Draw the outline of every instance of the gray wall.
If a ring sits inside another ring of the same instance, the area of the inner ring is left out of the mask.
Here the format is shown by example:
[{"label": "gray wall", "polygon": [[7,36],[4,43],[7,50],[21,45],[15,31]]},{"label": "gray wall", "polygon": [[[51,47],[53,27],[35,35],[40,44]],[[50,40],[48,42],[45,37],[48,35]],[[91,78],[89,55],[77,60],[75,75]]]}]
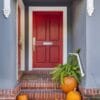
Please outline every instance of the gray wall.
[{"label": "gray wall", "polygon": [[[84,68],[84,72],[86,68],[86,4],[85,0],[75,0],[74,2],[73,0],[72,9],[72,13],[71,11],[72,15],[72,35],[73,33],[72,38],[73,52],[77,49],[80,48],[81,49],[80,56],[83,68]],[[82,85],[85,86],[85,82],[83,78]]]},{"label": "gray wall", "polygon": [[29,63],[28,65],[29,61],[28,58],[29,60],[29,48],[28,50],[29,46],[28,43],[29,45],[29,26],[28,28],[29,24],[29,15],[28,17],[29,13],[27,5],[25,8],[25,70],[28,70],[28,67]]},{"label": "gray wall", "polygon": [[72,52],[73,48],[73,43],[72,45],[73,41],[72,36],[73,36],[72,31],[72,19],[71,6],[73,4],[69,3],[71,4],[67,5],[67,9],[68,7],[67,12],[67,16],[68,14],[67,19],[67,31],[68,29],[67,34],[67,43],[68,43],[67,47],[68,53]]},{"label": "gray wall", "polygon": [[69,3],[73,0],[41,0],[43,1],[39,0],[23,0],[23,1],[27,7],[28,6],[30,5],[33,6],[41,6],[39,5],[44,6],[54,6],[58,5],[61,6],[59,5],[67,6],[65,5]]},{"label": "gray wall", "polygon": [[16,17],[16,12],[15,14],[16,10],[15,12],[16,8],[15,10],[16,5],[15,4],[15,0],[11,0],[11,13],[8,19],[5,19],[2,13],[3,7],[3,1],[5,0],[0,0],[0,88],[2,89],[7,88],[5,89],[10,88],[11,88],[15,87],[16,83],[16,19],[15,21]]},{"label": "gray wall", "polygon": [[86,38],[87,42],[86,40],[87,46],[87,59],[86,57],[87,61],[87,68],[86,73],[87,71],[86,87],[89,88],[93,87],[94,88],[100,88],[100,0],[94,0],[95,4],[95,9],[94,13],[90,18],[87,14],[86,17]]},{"label": "gray wall", "polygon": [[100,9],[99,11],[100,7],[100,0],[94,0],[95,4],[95,9],[94,13],[91,17],[89,16],[88,15],[86,11],[86,0],[81,0],[79,1],[77,0],[73,2],[72,11],[72,16],[73,14],[72,19],[73,19],[72,23],[73,33],[72,31],[73,35],[73,50],[78,49],[76,48],[81,48],[81,52],[80,55],[83,67],[84,67],[85,74],[85,78],[83,79],[82,84],[85,88],[100,88],[100,66],[99,68],[100,62],[100,53],[99,55],[100,49],[100,45],[99,47],[100,39]]}]

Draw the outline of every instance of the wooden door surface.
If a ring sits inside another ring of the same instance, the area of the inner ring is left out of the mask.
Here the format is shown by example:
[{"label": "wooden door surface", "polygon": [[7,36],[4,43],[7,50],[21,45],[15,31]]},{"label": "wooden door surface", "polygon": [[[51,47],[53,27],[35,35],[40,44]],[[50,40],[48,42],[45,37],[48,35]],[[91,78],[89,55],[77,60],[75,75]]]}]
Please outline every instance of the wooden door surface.
[{"label": "wooden door surface", "polygon": [[32,45],[33,49],[33,67],[36,68],[51,68],[56,67],[54,66],[60,63],[62,63],[63,58],[62,56],[63,52],[62,48],[63,50],[63,33],[62,29],[63,25],[63,13],[61,12],[41,12],[37,11],[39,12],[33,12],[33,34],[32,39],[33,37],[32,41],[33,41]]}]

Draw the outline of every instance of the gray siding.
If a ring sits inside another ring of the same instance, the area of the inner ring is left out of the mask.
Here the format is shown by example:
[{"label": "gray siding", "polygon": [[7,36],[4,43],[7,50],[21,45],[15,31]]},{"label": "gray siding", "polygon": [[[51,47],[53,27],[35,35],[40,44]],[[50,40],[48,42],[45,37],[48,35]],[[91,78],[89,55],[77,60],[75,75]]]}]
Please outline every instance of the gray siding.
[{"label": "gray siding", "polygon": [[87,41],[86,40],[87,46],[87,67],[86,74],[87,72],[86,87],[88,88],[92,88],[90,87],[95,88],[100,88],[100,0],[94,0],[95,4],[95,10],[92,16],[90,18],[87,14],[86,17],[86,26],[87,24],[86,29],[86,39]]},{"label": "gray siding", "polygon": [[[74,2],[73,0],[72,9],[72,35],[73,33],[72,38],[73,51],[74,51],[79,48],[81,49],[80,56],[83,68],[84,68],[84,72],[86,68],[86,4],[85,0],[75,0]],[[85,83],[84,78],[82,84],[84,87]]]},{"label": "gray siding", "polygon": [[28,28],[29,24],[29,15],[28,17],[29,13],[27,5],[25,8],[25,69],[28,70],[28,66],[29,64],[28,65],[29,61],[28,58],[29,60],[29,44],[28,46],[29,42],[29,26]]},{"label": "gray siding", "polygon": [[15,87],[16,83],[16,19],[15,21],[16,17],[16,5],[15,0],[11,0],[11,13],[8,19],[5,19],[2,13],[3,5],[3,1],[5,0],[0,0],[0,88],[11,88]]},{"label": "gray siding", "polygon": [[68,28],[67,35],[67,45],[68,43],[67,49],[68,53],[72,52],[73,46],[72,42],[73,43],[72,35],[73,37],[72,30],[72,17],[71,8],[71,4],[67,6],[68,10],[67,8],[67,16],[68,14],[67,19],[67,30]]},{"label": "gray siding", "polygon": [[81,0],[83,1],[77,1],[73,2],[72,11],[72,15],[73,15],[72,17],[73,21],[72,19],[73,37],[73,50],[78,49],[76,48],[81,48],[81,53],[80,55],[83,67],[84,67],[85,74],[85,78],[83,79],[82,84],[85,88],[100,88],[100,66],[99,68],[100,62],[100,53],[99,55],[100,49],[100,45],[99,47],[100,39],[100,13],[99,9],[100,9],[99,3],[100,5],[100,0],[94,0],[95,2],[95,9],[94,13],[91,17],[89,16],[88,15],[86,11],[86,0]]}]

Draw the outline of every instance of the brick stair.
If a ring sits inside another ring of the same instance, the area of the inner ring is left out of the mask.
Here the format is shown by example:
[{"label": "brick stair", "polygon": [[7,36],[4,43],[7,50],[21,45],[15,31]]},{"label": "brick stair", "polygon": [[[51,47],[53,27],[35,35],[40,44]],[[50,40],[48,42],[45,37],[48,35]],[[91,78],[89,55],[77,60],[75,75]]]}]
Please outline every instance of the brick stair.
[{"label": "brick stair", "polygon": [[65,95],[61,90],[57,89],[58,90],[50,89],[36,89],[32,90],[28,89],[23,89],[25,90],[22,90],[21,94],[28,94],[29,98],[29,100],[64,100],[65,96]]},{"label": "brick stair", "polygon": [[48,89],[59,89],[60,87],[59,88],[59,83],[56,83],[52,81],[40,79],[41,80],[34,80],[36,81],[32,80],[24,80],[20,83],[22,83],[21,88],[24,89],[45,89],[43,88]]},{"label": "brick stair", "polygon": [[37,71],[25,72],[21,80],[21,93],[19,94],[27,94],[29,96],[29,100],[65,100],[65,93],[62,92],[60,88],[59,83],[56,83],[51,80],[51,78],[50,71],[46,71],[48,70],[44,71],[43,70],[41,71]]}]

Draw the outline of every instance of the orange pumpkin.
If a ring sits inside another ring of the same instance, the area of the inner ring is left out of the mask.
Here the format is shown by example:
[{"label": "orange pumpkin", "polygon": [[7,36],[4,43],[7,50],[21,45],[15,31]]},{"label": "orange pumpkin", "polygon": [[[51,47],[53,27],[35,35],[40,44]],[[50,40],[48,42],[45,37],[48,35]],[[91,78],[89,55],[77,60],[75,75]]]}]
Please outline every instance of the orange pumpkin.
[{"label": "orange pumpkin", "polygon": [[72,91],[68,93],[66,97],[66,100],[81,100],[81,96],[79,92],[77,91]]},{"label": "orange pumpkin", "polygon": [[18,100],[28,100],[28,95],[24,94],[22,94],[18,96],[17,99]]},{"label": "orange pumpkin", "polygon": [[61,84],[61,89],[66,93],[75,89],[76,87],[77,89],[78,84],[75,78],[74,78],[70,76],[64,78],[64,82],[65,83]]}]

